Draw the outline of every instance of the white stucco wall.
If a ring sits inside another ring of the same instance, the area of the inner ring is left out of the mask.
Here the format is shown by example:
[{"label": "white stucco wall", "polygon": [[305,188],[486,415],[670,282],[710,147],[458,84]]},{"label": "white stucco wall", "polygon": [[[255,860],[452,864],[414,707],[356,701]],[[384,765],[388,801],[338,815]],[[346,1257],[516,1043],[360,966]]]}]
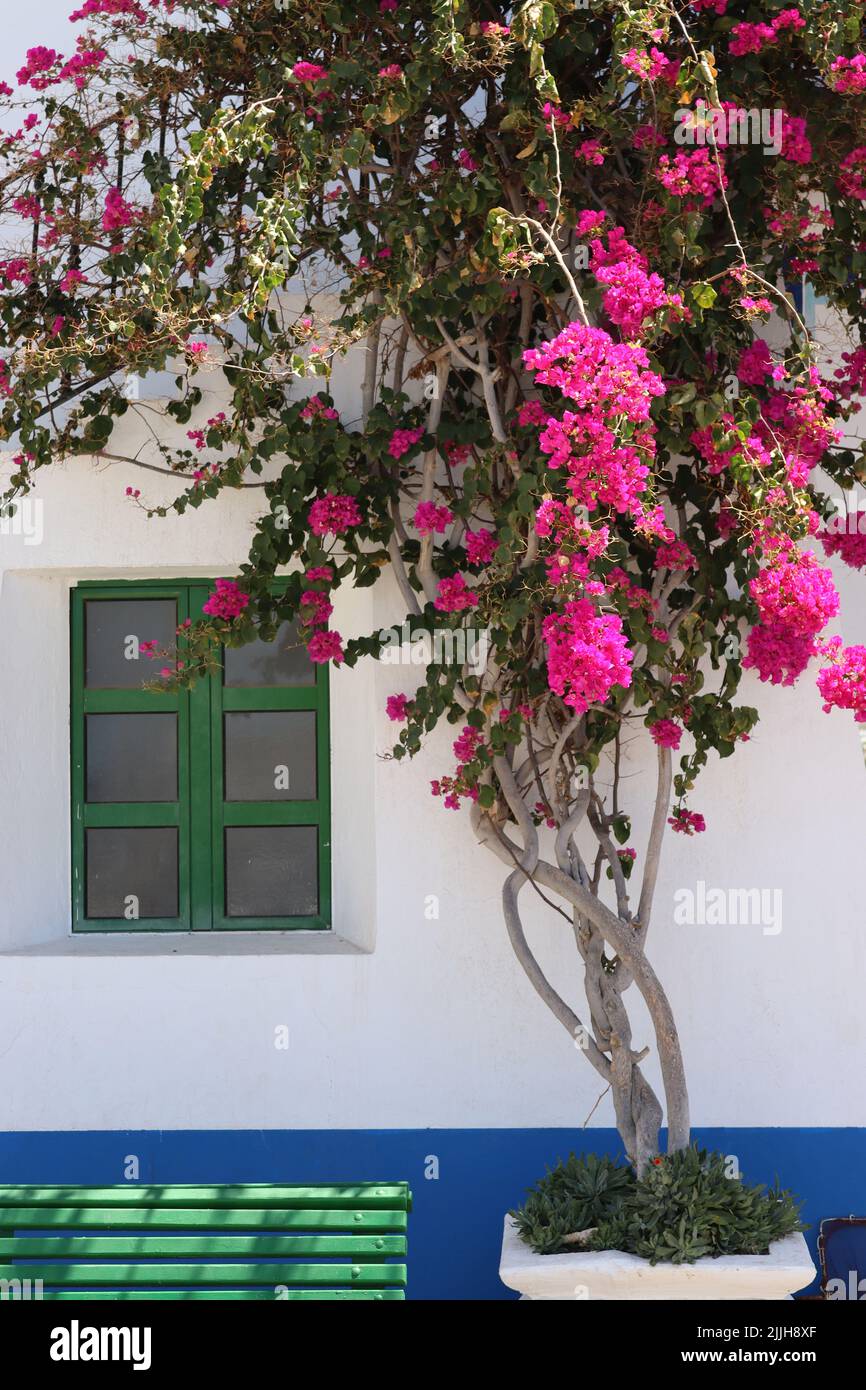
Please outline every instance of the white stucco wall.
[{"label": "white stucco wall", "polygon": [[[230,574],[243,558],[260,495],[250,491],[181,517],[149,521],[123,496],[127,484],[143,488],[150,501],[174,484],[128,467],[76,460],[40,480],[43,541],[0,535],[0,768],[0,1057],[0,1128],[533,1126],[581,1124],[601,1091],[595,1074],[537,1000],[512,957],[499,914],[501,866],[473,843],[465,814],[449,812],[429,795],[429,780],[451,767],[451,731],[435,737],[413,765],[383,760],[394,733],[383,713],[387,693],[413,689],[411,668],[368,667],[333,675],[335,947],[294,937],[69,939],[68,590],[76,578]],[[759,731],[730,761],[710,765],[693,803],[708,816],[705,836],[668,841],[658,892],[652,953],[680,1021],[696,1123],[745,1125],[849,1125],[866,1123],[865,1089],[839,1081],[862,1073],[866,1051],[866,949],[858,891],[866,824],[866,777],[856,728],[846,716],[824,716],[811,678],[794,691],[767,689],[748,679],[743,696],[765,712]],[[674,894],[702,879],[710,887],[782,889],[782,929],[675,925]],[[531,937],[557,986],[582,1011],[580,974],[566,923],[524,894]],[[391,624],[398,606],[387,585],[339,601],[335,624],[345,636]],[[845,640],[866,640],[857,575],[838,575],[847,604]],[[650,753],[640,737],[631,750],[635,773]],[[652,1037],[637,1006],[635,1038],[640,1046]],[[594,1111],[593,1125],[613,1122],[607,1098]],[[288,1051],[273,1046],[280,1024],[291,1030]],[[645,842],[639,812],[632,841],[640,853]],[[439,898],[439,919],[427,917],[429,896]],[[138,443],[131,423],[124,444]]]}]

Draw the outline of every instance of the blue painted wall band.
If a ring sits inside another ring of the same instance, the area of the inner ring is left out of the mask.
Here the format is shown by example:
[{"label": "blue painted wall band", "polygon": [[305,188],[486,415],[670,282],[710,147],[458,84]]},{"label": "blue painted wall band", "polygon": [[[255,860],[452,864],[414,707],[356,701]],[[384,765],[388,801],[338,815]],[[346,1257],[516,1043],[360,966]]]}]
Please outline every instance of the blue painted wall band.
[{"label": "blue painted wall band", "polygon": [[[409,1297],[415,1299],[503,1299],[517,1297],[501,1285],[497,1275],[503,1216],[551,1163],[573,1151],[622,1154],[615,1130],[547,1129],[59,1131],[0,1132],[0,1182],[105,1184],[123,1181],[126,1157],[137,1156],[141,1182],[286,1182],[409,1180],[415,1199],[409,1230]],[[819,1220],[833,1216],[866,1215],[866,1128],[699,1128],[693,1132],[696,1143],[736,1157],[745,1180],[770,1184],[777,1178],[801,1199],[814,1259]]]}]

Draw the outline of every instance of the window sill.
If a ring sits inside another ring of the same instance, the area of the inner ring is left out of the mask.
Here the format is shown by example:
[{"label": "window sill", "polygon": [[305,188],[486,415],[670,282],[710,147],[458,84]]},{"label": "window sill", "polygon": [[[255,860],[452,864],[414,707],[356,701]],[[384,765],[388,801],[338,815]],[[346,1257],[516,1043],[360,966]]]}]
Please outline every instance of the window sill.
[{"label": "window sill", "polygon": [[362,956],[372,953],[372,947],[365,948],[332,932],[296,931],[281,932],[239,932],[157,933],[152,934],[115,932],[76,934],[30,946],[0,948],[0,958],[19,957],[152,957],[173,956],[213,958],[231,956],[266,957],[278,955],[345,955]]}]

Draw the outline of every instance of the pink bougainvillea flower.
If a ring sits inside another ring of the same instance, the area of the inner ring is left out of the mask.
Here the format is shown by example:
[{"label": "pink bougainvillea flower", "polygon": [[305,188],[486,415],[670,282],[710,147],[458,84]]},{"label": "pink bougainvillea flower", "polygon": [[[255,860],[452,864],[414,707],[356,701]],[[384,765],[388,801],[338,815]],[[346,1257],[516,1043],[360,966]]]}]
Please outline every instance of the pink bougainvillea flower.
[{"label": "pink bougainvillea flower", "polygon": [[705,817],[700,813],[692,812],[683,807],[677,807],[667,822],[672,826],[674,831],[690,835],[704,832],[706,828]]},{"label": "pink bougainvillea flower", "polygon": [[232,621],[242,613],[249,604],[249,595],[242,591],[235,580],[216,579],[214,591],[203,605],[202,611],[210,616],[222,618],[227,621]]},{"label": "pink bougainvillea flower", "polygon": [[657,746],[671,749],[675,751],[679,749],[683,731],[681,727],[673,720],[663,718],[649,725],[650,733]]},{"label": "pink bougainvillea flower", "polygon": [[355,497],[343,494],[330,493],[316,500],[311,506],[309,514],[309,525],[313,534],[319,536],[330,534],[339,535],[353,527],[360,526],[363,520]]},{"label": "pink bougainvillea flower", "polygon": [[761,681],[786,685],[792,685],[817,653],[816,639],[828,622],[839,611],[839,599],[830,570],[820,566],[813,552],[799,550],[793,542],[786,538],[778,544],[769,562],[749,584],[749,590],[758,607],[760,621],[749,633],[743,668],[756,670]]},{"label": "pink bougainvillea flower", "polygon": [[481,528],[477,531],[467,530],[464,541],[468,562],[473,565],[485,565],[491,562],[497,546],[496,534],[487,528]]},{"label": "pink bougainvillea flower", "polygon": [[315,83],[327,80],[330,74],[327,69],[316,63],[300,60],[293,65],[292,73],[296,80],[305,83]]},{"label": "pink bougainvillea flower", "polygon": [[479,601],[477,595],[467,588],[464,578],[460,575],[456,575],[450,578],[444,578],[439,581],[434,606],[437,610],[445,612],[457,612],[477,606]]},{"label": "pink bougainvillea flower", "polygon": [[110,233],[134,224],[140,215],[124,198],[118,188],[111,188],[106,195],[105,202],[105,207],[101,220],[103,230]]},{"label": "pink bougainvillea flower", "polygon": [[631,656],[620,615],[600,613],[589,599],[568,601],[561,611],[544,618],[542,629],[547,648],[548,684],[577,714],[585,713],[591,703],[604,703],[615,686],[628,687],[632,681]]},{"label": "pink bougainvillea flower", "polygon": [[317,419],[335,421],[339,419],[339,415],[336,409],[327,405],[318,394],[314,394],[308,400],[300,412],[300,418],[308,422]]},{"label": "pink bougainvillea flower", "polygon": [[438,506],[431,501],[418,503],[412,519],[412,525],[422,536],[429,536],[435,534],[443,534],[454,521],[454,515],[447,506]]},{"label": "pink bougainvillea flower", "polygon": [[335,665],[341,664],[344,658],[344,651],[340,634],[335,631],[322,631],[315,634],[307,644],[308,655],[315,664],[325,664],[332,661]]},{"label": "pink bougainvillea flower", "polygon": [[835,708],[852,711],[856,720],[861,723],[866,722],[866,646],[860,645],[844,647],[840,638],[836,637],[823,645],[822,654],[830,663],[817,674],[817,685],[824,702],[823,709],[828,713]]},{"label": "pink bougainvillea flower", "polygon": [[301,621],[307,626],[326,626],[333,611],[333,606],[325,594],[314,590],[308,590],[302,596],[300,602]]},{"label": "pink bougainvillea flower", "polygon": [[73,267],[68,270],[61,281],[60,287],[63,292],[68,293],[73,293],[78,286],[87,283],[86,278],[82,271]]},{"label": "pink bougainvillea flower", "polygon": [[837,555],[848,565],[856,569],[866,568],[866,511],[862,510],[848,513],[833,522],[828,523],[826,530],[819,535],[825,554],[829,557]]},{"label": "pink bougainvillea flower", "polygon": [[391,457],[398,460],[405,456],[421,439],[425,433],[424,426],[410,429],[397,428],[393,431],[388,450]]},{"label": "pink bougainvillea flower", "polygon": [[388,696],[386,703],[386,712],[389,719],[394,722],[405,722],[408,718],[409,701],[407,696],[402,694]]}]

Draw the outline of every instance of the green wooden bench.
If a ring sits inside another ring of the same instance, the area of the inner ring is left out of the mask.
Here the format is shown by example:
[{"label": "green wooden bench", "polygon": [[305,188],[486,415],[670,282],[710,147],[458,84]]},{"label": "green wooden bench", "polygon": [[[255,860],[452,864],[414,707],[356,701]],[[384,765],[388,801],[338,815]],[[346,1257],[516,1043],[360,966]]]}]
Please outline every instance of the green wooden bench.
[{"label": "green wooden bench", "polygon": [[368,1183],[305,1187],[255,1184],[208,1186],[177,1185],[85,1187],[0,1186],[0,1282],[4,1298],[18,1297],[25,1281],[42,1281],[41,1290],[28,1296],[60,1300],[240,1300],[405,1299],[406,1265],[389,1261],[406,1255],[406,1228],[412,1198],[407,1184]]}]

